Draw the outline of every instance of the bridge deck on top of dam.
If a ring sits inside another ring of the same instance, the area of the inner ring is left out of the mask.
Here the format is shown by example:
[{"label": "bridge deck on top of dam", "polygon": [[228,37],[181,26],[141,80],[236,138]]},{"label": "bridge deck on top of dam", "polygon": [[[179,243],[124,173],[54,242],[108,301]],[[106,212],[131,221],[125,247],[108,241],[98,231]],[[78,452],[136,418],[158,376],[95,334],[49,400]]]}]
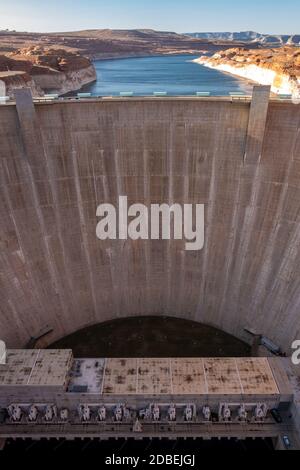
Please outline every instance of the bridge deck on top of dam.
[{"label": "bridge deck on top of dam", "polygon": [[[1,336],[11,348],[21,346],[49,324],[50,333],[40,340],[42,346],[86,326],[120,317],[147,315],[166,315],[194,320],[221,328],[243,340],[249,341],[245,328],[268,337],[289,353],[292,341],[300,334],[298,308],[300,297],[299,275],[300,257],[298,224],[300,216],[300,107],[287,100],[269,100],[267,89],[257,88],[253,99],[202,97],[164,97],[57,100],[41,104],[21,101],[0,106],[0,197],[1,235],[0,320]],[[127,195],[129,203],[203,203],[205,207],[205,244],[202,250],[191,252],[185,251],[184,240],[98,240],[95,233],[97,221],[96,208],[102,201],[117,205],[119,195]],[[255,102],[256,92],[263,95]]]},{"label": "bridge deck on top of dam", "polygon": [[[167,96],[155,96],[151,95],[147,96],[102,96],[79,97],[73,96],[68,97],[60,96],[50,98],[38,97],[33,97],[33,101],[35,105],[51,105],[59,103],[63,104],[72,103],[88,103],[111,102],[138,102],[143,101],[147,102],[174,101],[185,101],[208,102],[213,102],[217,101],[219,102],[242,103],[251,103],[252,99],[252,95],[237,95],[209,96],[199,96],[179,95],[175,96],[171,95]],[[273,103],[280,103],[293,104],[292,97],[287,97],[283,96],[281,97],[271,94],[269,97],[269,101]],[[0,102],[0,106],[15,106],[17,101],[13,98],[5,99],[3,98]]]}]

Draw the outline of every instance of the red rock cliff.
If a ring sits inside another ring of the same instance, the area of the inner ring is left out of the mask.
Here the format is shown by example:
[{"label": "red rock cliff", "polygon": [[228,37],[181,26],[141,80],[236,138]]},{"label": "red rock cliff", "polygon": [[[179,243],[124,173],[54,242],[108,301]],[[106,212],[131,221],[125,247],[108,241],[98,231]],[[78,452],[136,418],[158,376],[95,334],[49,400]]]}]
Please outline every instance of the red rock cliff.
[{"label": "red rock cliff", "polygon": [[[24,72],[28,75],[22,77],[28,82],[23,86],[28,86],[29,77],[32,81],[31,86],[34,95],[39,95],[45,92],[53,92],[62,94],[79,89],[84,85],[93,81],[96,79],[96,73],[92,62],[88,59],[77,54],[68,52],[62,49],[52,49],[33,46],[28,48],[18,50],[6,56],[0,56],[0,72]],[[13,80],[7,76],[6,81]]]}]

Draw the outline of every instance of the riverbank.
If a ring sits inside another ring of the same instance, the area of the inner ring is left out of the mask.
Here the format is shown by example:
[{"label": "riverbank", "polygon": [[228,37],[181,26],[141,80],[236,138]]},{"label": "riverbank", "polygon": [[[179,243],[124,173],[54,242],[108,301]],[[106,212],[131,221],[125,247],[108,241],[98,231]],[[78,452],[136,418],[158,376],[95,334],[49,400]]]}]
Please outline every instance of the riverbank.
[{"label": "riverbank", "polygon": [[204,66],[234,75],[264,85],[270,85],[272,93],[279,94],[289,94],[295,97],[300,97],[300,77],[299,73],[300,55],[300,48],[286,47],[288,48],[254,51],[242,49],[229,49],[215,54],[211,57],[203,56],[193,61]]},{"label": "riverbank", "polygon": [[5,90],[6,95],[13,96],[13,89],[27,87],[31,88],[33,96],[41,96],[45,93],[56,93],[61,95],[81,89],[82,87],[95,81],[97,77],[94,65],[89,59],[78,54],[68,52],[63,49],[50,49],[36,46],[27,48],[20,49],[12,53],[5,55],[0,55],[0,78],[2,86]]}]

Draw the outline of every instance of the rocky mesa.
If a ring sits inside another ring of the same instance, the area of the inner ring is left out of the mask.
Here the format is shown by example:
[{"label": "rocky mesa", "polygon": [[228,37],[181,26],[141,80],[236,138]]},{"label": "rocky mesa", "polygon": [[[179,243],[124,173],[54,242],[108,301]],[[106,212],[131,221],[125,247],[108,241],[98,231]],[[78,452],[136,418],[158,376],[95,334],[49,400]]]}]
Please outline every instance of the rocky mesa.
[{"label": "rocky mesa", "polygon": [[244,48],[233,48],[217,52],[211,57],[203,56],[195,60],[197,63],[242,77],[264,85],[271,85],[272,92],[278,94],[290,94],[298,98],[300,97],[300,47],[287,46],[279,48],[249,50]]},{"label": "rocky mesa", "polygon": [[[32,46],[36,46],[47,48],[63,49],[91,59],[98,59],[124,57],[134,56],[134,57],[165,54],[188,53],[201,54],[208,51],[213,52],[230,47],[245,47],[245,42],[227,41],[218,41],[195,38],[173,32],[163,31],[157,31],[149,29],[118,30],[106,29],[82,30],[81,31],[49,33],[35,33],[0,31],[0,53],[6,54],[14,52],[21,48],[28,48]],[[254,48],[255,44],[250,45]]]},{"label": "rocky mesa", "polygon": [[84,85],[96,80],[96,71],[91,61],[77,53],[70,52],[63,49],[47,48],[36,46],[20,49],[6,55],[0,56],[0,81],[6,86],[6,94],[10,96],[13,94],[13,88],[19,87],[30,86],[34,96],[40,96],[48,92],[63,94],[80,89]]}]

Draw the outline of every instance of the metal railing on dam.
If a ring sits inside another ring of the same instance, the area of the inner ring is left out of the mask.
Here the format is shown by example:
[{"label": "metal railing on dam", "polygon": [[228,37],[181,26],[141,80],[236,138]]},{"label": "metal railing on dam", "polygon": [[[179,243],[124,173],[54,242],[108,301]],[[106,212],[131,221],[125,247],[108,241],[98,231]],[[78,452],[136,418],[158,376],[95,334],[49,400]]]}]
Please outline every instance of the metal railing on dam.
[{"label": "metal railing on dam", "polygon": [[[58,94],[46,94],[43,96],[33,96],[33,102],[38,103],[75,102],[107,100],[125,100],[123,99],[134,100],[164,99],[173,100],[181,99],[188,100],[207,100],[234,101],[250,102],[253,96],[237,92],[228,93],[227,95],[213,95],[209,92],[197,92],[193,95],[172,95],[165,92],[155,92],[152,94],[139,95],[132,92],[120,92],[119,94],[113,95],[96,95],[89,93],[78,93],[75,95],[65,96],[61,96]],[[292,95],[274,95],[274,94],[270,96],[270,101],[287,102],[292,102],[293,98]],[[5,97],[0,97],[0,105],[11,104],[15,104],[15,98],[7,96]]]}]

